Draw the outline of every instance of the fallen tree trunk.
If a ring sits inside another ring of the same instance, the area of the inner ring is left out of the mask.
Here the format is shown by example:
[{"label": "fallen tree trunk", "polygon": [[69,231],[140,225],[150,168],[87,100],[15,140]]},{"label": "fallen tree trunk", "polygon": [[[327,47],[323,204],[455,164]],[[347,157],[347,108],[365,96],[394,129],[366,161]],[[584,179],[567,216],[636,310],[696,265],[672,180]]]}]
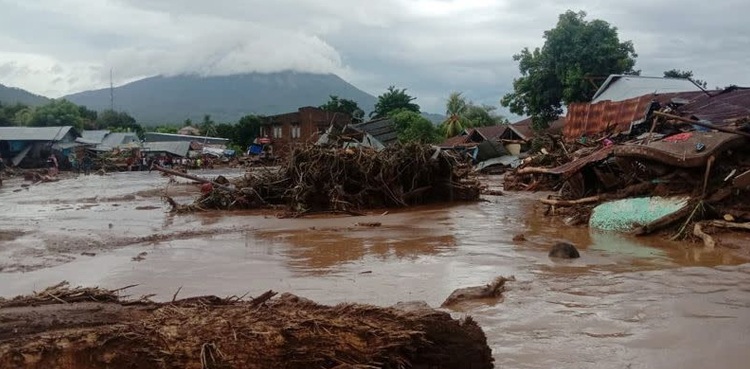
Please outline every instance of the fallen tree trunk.
[{"label": "fallen tree trunk", "polygon": [[[121,301],[89,302],[52,302],[57,300],[44,298],[45,306],[19,306],[22,301],[38,301],[42,295],[15,299],[12,307],[4,307],[7,301],[0,301],[0,368],[40,369],[44,368],[83,369],[158,368],[164,369],[265,368],[458,368],[493,368],[492,357],[483,332],[470,317],[460,322],[446,313],[427,308],[407,311],[397,309],[351,304],[329,307],[287,294],[273,300],[271,291],[253,300],[241,302],[239,298],[222,299],[212,296],[192,298],[165,303],[143,302],[128,306]],[[79,296],[82,290],[68,293],[62,287],[44,293],[59,296]],[[86,295],[111,296],[110,291],[99,292],[86,289]]]},{"label": "fallen tree trunk", "polygon": [[540,202],[546,205],[557,206],[571,206],[587,204],[596,203],[601,201],[604,199],[600,196],[593,196],[591,197],[582,198],[574,200],[568,200],[546,199],[540,199]]},{"label": "fallen tree trunk", "polygon": [[693,234],[698,237],[701,238],[704,243],[704,246],[709,249],[715,249],[716,243],[712,236],[706,233],[703,229],[705,226],[718,228],[731,229],[750,231],[750,223],[736,223],[718,220],[711,220],[707,221],[698,222],[694,225]]}]

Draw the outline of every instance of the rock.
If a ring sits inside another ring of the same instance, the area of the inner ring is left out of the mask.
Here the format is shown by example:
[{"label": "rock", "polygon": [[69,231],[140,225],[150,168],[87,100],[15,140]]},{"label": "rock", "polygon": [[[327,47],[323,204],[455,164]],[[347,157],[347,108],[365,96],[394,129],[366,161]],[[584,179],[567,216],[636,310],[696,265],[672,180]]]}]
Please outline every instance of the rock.
[{"label": "rock", "polygon": [[554,258],[558,258],[571,259],[580,257],[579,253],[575,246],[569,243],[563,242],[558,242],[552,247],[548,255],[549,257]]},{"label": "rock", "polygon": [[515,242],[521,242],[526,241],[525,235],[523,234],[518,234],[514,236],[512,240]]},{"label": "rock", "polygon": [[515,278],[512,276],[508,278],[504,277],[498,277],[491,283],[484,286],[468,287],[456,289],[441,305],[441,307],[449,307],[461,302],[470,300],[501,297],[503,292],[505,291],[505,281],[515,281]]}]

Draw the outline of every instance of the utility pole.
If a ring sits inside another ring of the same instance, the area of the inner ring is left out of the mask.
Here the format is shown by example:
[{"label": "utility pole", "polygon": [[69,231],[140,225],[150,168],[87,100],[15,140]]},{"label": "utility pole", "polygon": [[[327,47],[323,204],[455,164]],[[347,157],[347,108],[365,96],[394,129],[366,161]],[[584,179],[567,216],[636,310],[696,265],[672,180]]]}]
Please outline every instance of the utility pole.
[{"label": "utility pole", "polygon": [[114,111],[114,100],[113,81],[113,71],[111,67],[110,72],[110,110],[113,111]]}]

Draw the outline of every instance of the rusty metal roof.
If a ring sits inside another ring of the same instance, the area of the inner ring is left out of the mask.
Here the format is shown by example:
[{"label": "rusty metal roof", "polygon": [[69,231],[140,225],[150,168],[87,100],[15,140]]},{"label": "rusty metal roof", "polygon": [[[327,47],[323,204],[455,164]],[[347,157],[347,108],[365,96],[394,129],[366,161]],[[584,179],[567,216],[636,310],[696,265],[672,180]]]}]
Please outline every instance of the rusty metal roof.
[{"label": "rusty metal roof", "polygon": [[563,132],[565,139],[574,140],[584,135],[593,135],[609,131],[616,133],[629,132],[632,125],[641,123],[645,119],[648,108],[654,100],[663,105],[675,98],[684,99],[690,101],[699,96],[705,96],[703,92],[680,92],[682,93],[651,94],[616,102],[610,101],[604,101],[596,103],[574,103],[569,105]]},{"label": "rusty metal roof", "polygon": [[730,88],[710,97],[704,94],[696,97],[689,103],[679,108],[678,111],[683,115],[692,116],[701,120],[705,120],[717,125],[724,125],[736,120],[750,117],[750,88]]},{"label": "rusty metal roof", "polygon": [[497,125],[493,126],[480,127],[474,129],[477,132],[487,140],[497,140],[505,131],[508,127],[508,125]]}]

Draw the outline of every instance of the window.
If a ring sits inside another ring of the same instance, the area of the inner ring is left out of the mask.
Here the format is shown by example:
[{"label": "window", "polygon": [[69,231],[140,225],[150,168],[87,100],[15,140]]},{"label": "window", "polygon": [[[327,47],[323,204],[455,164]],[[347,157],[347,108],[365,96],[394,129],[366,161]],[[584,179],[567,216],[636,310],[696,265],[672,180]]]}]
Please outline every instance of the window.
[{"label": "window", "polygon": [[276,138],[281,138],[282,136],[282,126],[278,125],[275,125],[273,128],[273,137]]},{"label": "window", "polygon": [[295,139],[301,137],[301,132],[300,125],[298,124],[293,124],[291,128],[291,138]]}]

